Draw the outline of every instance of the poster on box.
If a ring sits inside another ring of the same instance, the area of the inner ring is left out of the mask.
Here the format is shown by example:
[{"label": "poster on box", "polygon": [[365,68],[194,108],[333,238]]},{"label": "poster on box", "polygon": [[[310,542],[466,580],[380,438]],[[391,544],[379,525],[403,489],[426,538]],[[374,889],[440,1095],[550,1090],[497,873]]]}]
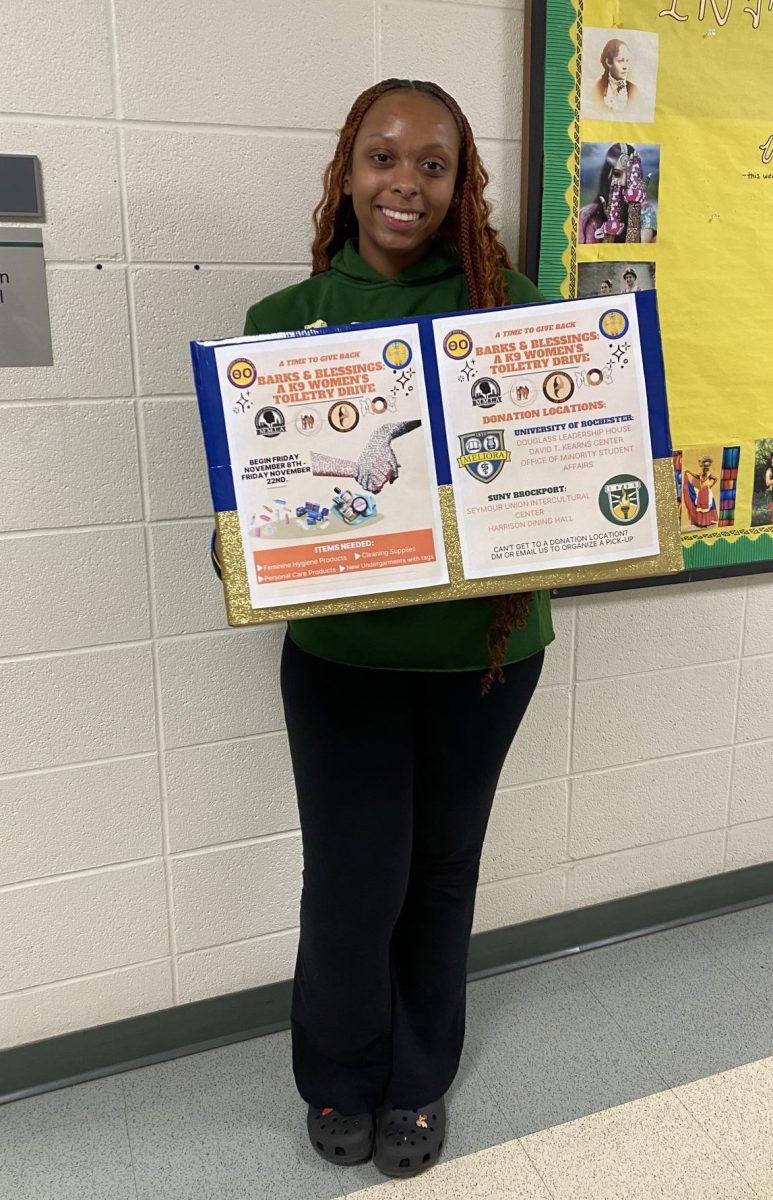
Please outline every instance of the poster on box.
[{"label": "poster on box", "polygon": [[229,623],[237,625],[404,606],[667,573],[682,566],[674,476],[655,293],[645,290],[624,295],[334,327],[317,327],[281,334],[192,343],[192,356],[210,477]]},{"label": "poster on box", "polygon": [[418,326],[373,329],[216,347],[215,354],[250,597],[255,609],[284,606],[313,597],[318,600],[430,587],[448,582]]},{"label": "poster on box", "polygon": [[479,579],[542,569],[560,569],[657,555],[659,547],[646,386],[642,365],[636,302],[622,295],[614,300],[590,299],[559,307],[467,314],[462,323],[455,316],[433,322],[465,577]]}]

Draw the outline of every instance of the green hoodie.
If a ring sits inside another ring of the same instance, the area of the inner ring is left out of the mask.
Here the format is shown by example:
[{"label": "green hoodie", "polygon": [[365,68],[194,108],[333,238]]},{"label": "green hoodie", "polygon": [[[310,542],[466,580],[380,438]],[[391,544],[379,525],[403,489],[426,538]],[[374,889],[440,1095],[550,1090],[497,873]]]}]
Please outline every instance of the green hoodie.
[{"label": "green hoodie", "polygon": [[[318,322],[332,325],[466,311],[469,307],[468,287],[457,252],[449,243],[439,240],[422,261],[388,279],[362,260],[352,239],[333,258],[330,269],[263,299],[248,310],[245,335],[290,331]],[[487,636],[491,618],[491,601],[485,598],[420,605],[289,622],[290,637],[298,647],[312,654],[339,663],[365,667],[432,671],[485,669],[489,660]],[[505,662],[513,662],[531,656],[554,640],[548,594],[536,592],[527,627],[510,634]],[[511,303],[537,302],[542,298],[530,280],[514,271],[503,270]]]}]

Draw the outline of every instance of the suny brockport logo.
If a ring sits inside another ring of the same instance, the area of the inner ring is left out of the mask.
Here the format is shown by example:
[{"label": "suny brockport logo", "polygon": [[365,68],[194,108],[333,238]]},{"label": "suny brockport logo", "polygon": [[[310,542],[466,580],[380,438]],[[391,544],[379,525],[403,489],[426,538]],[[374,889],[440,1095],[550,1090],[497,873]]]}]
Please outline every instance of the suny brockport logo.
[{"label": "suny brockport logo", "polygon": [[459,435],[462,453],[457,459],[458,466],[464,468],[474,479],[487,484],[499,475],[505,463],[511,460],[511,452],[505,448],[505,432],[501,430],[487,430]]},{"label": "suny brockport logo", "polygon": [[599,493],[598,501],[601,512],[606,519],[615,525],[634,525],[645,515],[649,505],[649,494],[646,485],[637,477],[630,475],[618,475],[607,481],[602,487]]}]

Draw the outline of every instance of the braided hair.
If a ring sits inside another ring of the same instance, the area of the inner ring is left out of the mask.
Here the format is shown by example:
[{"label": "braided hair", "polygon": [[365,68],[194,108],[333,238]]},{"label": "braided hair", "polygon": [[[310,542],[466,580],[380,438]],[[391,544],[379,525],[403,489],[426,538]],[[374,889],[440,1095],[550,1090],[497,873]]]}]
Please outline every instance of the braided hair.
[{"label": "braided hair", "polygon": [[[508,295],[501,269],[513,267],[509,255],[490,223],[490,206],[483,195],[490,178],[480,159],[469,122],[456,101],[436,83],[392,78],[376,84],[365,90],[354,102],[341,129],[335,153],[324,174],[322,198],[314,211],[314,237],[312,247],[312,275],[328,270],[332,259],[348,239],[357,235],[358,227],[351,196],[345,193],[344,184],[350,165],[354,143],[365,114],[377,99],[391,91],[414,91],[434,98],[443,104],[454,118],[460,138],[460,151],[454,198],[437,236],[445,238],[456,247],[468,286],[470,309],[483,309],[508,305]],[[494,682],[504,680],[502,667],[509,637],[513,629],[526,627],[532,602],[532,593],[497,596],[491,599],[492,615],[488,633],[490,662],[481,684],[482,694],[488,694]]]}]

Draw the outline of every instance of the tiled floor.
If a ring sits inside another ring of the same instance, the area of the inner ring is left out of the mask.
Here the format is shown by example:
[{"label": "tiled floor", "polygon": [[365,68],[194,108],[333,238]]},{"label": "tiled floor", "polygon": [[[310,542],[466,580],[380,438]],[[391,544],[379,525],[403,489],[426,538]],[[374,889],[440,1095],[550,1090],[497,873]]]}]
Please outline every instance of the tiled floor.
[{"label": "tiled floor", "polygon": [[714,1200],[773,1199],[773,906],[763,906],[474,983],[469,990],[468,1038],[461,1070],[449,1100],[450,1127],[443,1164],[411,1183],[384,1182],[371,1164],[337,1171],[318,1158],[305,1141],[305,1113],[291,1083],[288,1035],[278,1034],[0,1107],[0,1200],[315,1200],[343,1196],[481,1200]]}]

